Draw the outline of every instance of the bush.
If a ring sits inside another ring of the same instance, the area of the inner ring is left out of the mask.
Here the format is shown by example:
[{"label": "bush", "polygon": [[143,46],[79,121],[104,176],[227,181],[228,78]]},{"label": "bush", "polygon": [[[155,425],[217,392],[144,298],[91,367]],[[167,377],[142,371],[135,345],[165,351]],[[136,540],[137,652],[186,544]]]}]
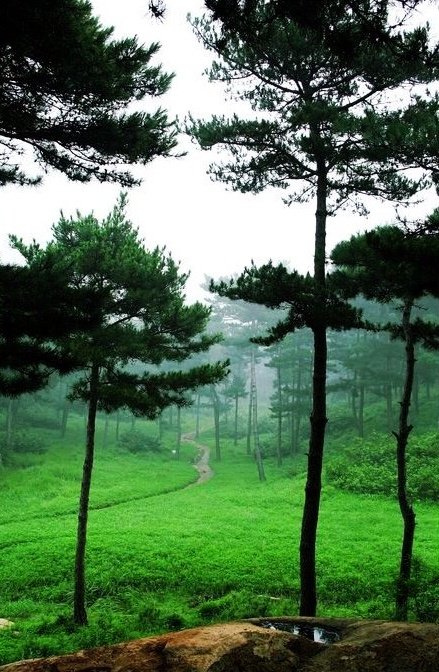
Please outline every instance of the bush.
[{"label": "bush", "polygon": [[43,443],[41,439],[31,434],[24,432],[16,432],[13,436],[9,446],[6,445],[6,437],[3,435],[0,445],[0,451],[5,465],[17,468],[25,468],[35,463],[35,458],[28,457],[31,455],[34,456],[40,455],[46,452],[47,448]]},{"label": "bush", "polygon": [[119,439],[119,446],[133,454],[150,452],[153,453],[157,453],[161,451],[162,445],[159,438],[149,436],[137,430],[131,430],[121,435]]},{"label": "bush", "polygon": [[439,577],[438,573],[429,567],[418,558],[413,558],[413,565],[411,587],[411,593],[413,597],[415,615],[416,619],[422,622],[439,623]]},{"label": "bush", "polygon": [[24,432],[21,432],[14,435],[11,446],[11,452],[20,453],[28,453],[41,454],[46,452],[46,448],[43,444],[40,438],[29,434]]},{"label": "bush", "polygon": [[[326,470],[327,481],[340,489],[362,494],[382,494],[388,496],[395,496],[397,479],[396,471],[395,440],[388,436],[375,434],[366,440],[357,438],[351,440],[349,447],[344,449],[330,460]],[[412,439],[409,443],[407,451],[407,464],[408,486],[410,496],[415,499],[437,501],[439,497],[439,453],[437,449],[438,436],[436,432]]]}]

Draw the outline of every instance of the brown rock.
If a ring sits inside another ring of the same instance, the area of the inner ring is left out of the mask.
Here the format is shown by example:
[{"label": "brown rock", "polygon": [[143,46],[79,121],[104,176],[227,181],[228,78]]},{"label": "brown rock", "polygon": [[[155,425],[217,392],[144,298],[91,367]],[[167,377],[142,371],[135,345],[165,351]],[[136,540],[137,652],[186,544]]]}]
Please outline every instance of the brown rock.
[{"label": "brown rock", "polygon": [[101,647],[77,653],[45,659],[18,662],[0,667],[0,672],[439,672],[439,626],[428,624],[412,624],[375,621],[362,621],[335,619],[276,618],[279,627],[291,628],[293,624],[324,627],[338,630],[341,639],[334,644],[322,644],[285,631],[260,627],[261,619],[222,624],[183,631],[106,647]]}]

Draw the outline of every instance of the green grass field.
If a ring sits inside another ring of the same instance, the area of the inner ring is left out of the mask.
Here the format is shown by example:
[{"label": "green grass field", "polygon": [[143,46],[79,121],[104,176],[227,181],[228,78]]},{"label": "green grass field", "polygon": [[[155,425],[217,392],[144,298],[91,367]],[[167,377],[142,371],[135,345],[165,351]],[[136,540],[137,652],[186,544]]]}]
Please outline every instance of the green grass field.
[{"label": "green grass field", "polygon": [[[92,488],[87,557],[89,626],[74,628],[71,619],[72,586],[77,506],[82,466],[83,428],[79,418],[62,441],[55,431],[41,430],[48,452],[34,457],[27,468],[5,468],[0,472],[2,503],[0,510],[0,617],[15,621],[14,629],[0,631],[0,663],[72,650],[210,622],[262,615],[296,615],[298,602],[298,548],[304,488],[304,462],[287,460],[280,470],[271,460],[266,461],[267,483],[259,483],[255,462],[245,455],[244,440],[235,448],[230,441],[222,441],[223,461],[210,461],[215,476],[205,484],[185,489],[198,476],[192,465],[198,450],[194,444],[183,443],[179,462],[172,453],[176,434],[168,431],[163,440],[163,453],[130,454],[117,447],[114,440],[103,450],[100,426]],[[390,498],[343,492],[328,484],[323,489],[318,545],[319,615],[392,618],[394,582],[398,568],[401,525],[397,503]],[[436,617],[435,598],[427,578],[439,573],[437,546],[439,507],[432,503],[417,503],[416,558],[417,593],[412,600],[412,617]],[[199,439],[203,444],[213,446],[213,436],[208,430]],[[158,433],[156,424],[138,421],[145,431]]]}]

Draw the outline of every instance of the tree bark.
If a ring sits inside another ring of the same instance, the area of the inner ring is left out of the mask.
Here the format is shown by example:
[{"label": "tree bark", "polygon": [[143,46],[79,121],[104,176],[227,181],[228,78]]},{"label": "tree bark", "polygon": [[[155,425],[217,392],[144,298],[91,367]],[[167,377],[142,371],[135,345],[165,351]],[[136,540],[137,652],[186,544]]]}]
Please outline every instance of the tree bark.
[{"label": "tree bark", "polygon": [[196,420],[195,435],[195,439],[199,439],[200,427],[200,411],[201,397],[200,393],[197,394],[196,413]]},{"label": "tree bark", "polygon": [[120,411],[118,408],[116,416],[116,439],[118,442],[119,438],[120,422]]},{"label": "tree bark", "polygon": [[252,423],[252,410],[253,406],[252,391],[250,390],[249,398],[248,417],[247,430],[247,434],[246,451],[247,455],[251,455],[251,449]]},{"label": "tree bark", "polygon": [[[324,161],[317,159],[317,198],[314,265],[315,299],[321,314],[313,330],[314,344],[314,355],[312,393],[312,408],[310,418],[310,433],[307,476],[300,542],[300,584],[301,592],[299,612],[301,616],[315,616],[317,605],[316,572],[316,541],[319,512],[325,431],[327,422],[326,411],[326,382],[327,358],[326,320],[323,316],[326,303],[325,266],[326,244],[326,201],[327,187],[326,168]],[[314,142],[318,143],[319,139],[314,137]]]},{"label": "tree bark", "polygon": [[258,425],[257,410],[257,391],[255,369],[255,360],[254,353],[252,353],[251,366],[251,388],[252,392],[251,395],[253,402],[252,414],[253,424],[254,450],[254,454],[257,467],[259,480],[262,482],[266,481],[265,471],[264,469],[262,455],[260,448]]},{"label": "tree bark", "polygon": [[405,340],[406,368],[403,392],[400,404],[399,423],[398,432],[393,432],[396,438],[397,444],[398,501],[403,521],[403,535],[401,551],[400,567],[396,590],[395,613],[397,620],[407,620],[412,559],[415,527],[415,513],[409,501],[407,490],[406,453],[409,435],[413,427],[408,422],[413,386],[415,364],[414,343],[414,338],[410,321],[413,302],[407,299],[404,305],[402,322]]},{"label": "tree bark", "polygon": [[70,402],[66,399],[65,398],[62,409],[61,426],[61,438],[64,438],[66,434],[68,418],[70,409],[71,407],[71,402]]},{"label": "tree bark", "polygon": [[364,438],[364,413],[365,391],[365,386],[364,382],[360,382],[359,389],[359,398],[358,421],[358,429],[359,437]]},{"label": "tree bark", "polygon": [[238,394],[235,394],[235,397],[234,402],[235,400],[234,409],[234,445],[236,446],[238,442],[238,421],[239,399]]},{"label": "tree bark", "polygon": [[109,415],[107,414],[106,413],[104,425],[103,440],[103,448],[105,449],[107,446],[108,441],[109,421]]},{"label": "tree bark", "polygon": [[217,393],[214,386],[212,384],[211,389],[213,408],[214,417],[215,437],[215,455],[217,461],[221,461],[220,434],[220,420],[219,401]]},{"label": "tree bark", "polygon": [[282,401],[283,403],[282,396],[281,377],[280,366],[276,366],[277,374],[277,381],[278,403],[278,407],[277,438],[277,466],[282,466]]},{"label": "tree bark", "polygon": [[176,455],[178,461],[180,459],[181,443],[182,432],[181,431],[181,407],[177,405],[177,428]]},{"label": "tree bark", "polygon": [[99,380],[99,366],[94,362],[91,367],[90,382],[90,396],[88,406],[88,414],[86,438],[86,445],[78,515],[77,538],[75,564],[74,591],[74,622],[79,625],[87,625],[86,599],[85,560],[89,500],[94,454],[94,446]]}]

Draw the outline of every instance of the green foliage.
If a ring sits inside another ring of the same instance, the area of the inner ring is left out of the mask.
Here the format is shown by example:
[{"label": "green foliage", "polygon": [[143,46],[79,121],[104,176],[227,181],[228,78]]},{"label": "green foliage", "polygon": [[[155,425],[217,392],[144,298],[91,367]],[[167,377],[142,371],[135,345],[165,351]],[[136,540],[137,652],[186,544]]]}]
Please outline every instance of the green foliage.
[{"label": "green foliage", "polygon": [[[78,368],[90,371],[94,366],[99,368],[97,396],[100,408],[108,412],[121,408],[128,408],[137,415],[156,417],[161,409],[172,403],[186,404],[185,391],[198,385],[221,379],[227,371],[227,364],[202,365],[186,371],[158,371],[155,367],[165,361],[182,361],[195,353],[203,352],[219,339],[217,335],[208,336],[203,333],[209,316],[209,309],[199,303],[186,306],[183,292],[187,277],[169,255],[159,248],[148,252],[135,228],[125,215],[126,197],[122,194],[118,202],[106,219],[100,222],[92,215],[67,218],[63,216],[53,228],[53,239],[44,250],[35,242],[29,245],[11,235],[12,244],[25,258],[30,269],[39,268],[49,259],[63,273],[69,290],[73,295],[79,312],[89,316],[89,327],[56,339],[64,354],[75,362]],[[89,401],[91,385],[88,374],[73,382],[70,398]],[[144,370],[141,374],[132,370],[142,362]]]},{"label": "green foliage", "polygon": [[9,183],[34,184],[41,180],[41,176],[28,176],[23,172],[20,157],[25,147],[32,148],[36,160],[45,171],[50,165],[74,180],[87,181],[94,177],[101,181],[116,181],[129,186],[139,181],[123,169],[123,164],[146,163],[158,155],[168,155],[176,144],[174,128],[160,108],[152,113],[127,111],[130,103],[140,100],[146,95],[159,96],[167,91],[172,77],[150,62],[160,48],[156,42],[146,48],[138,45],[136,38],[112,39],[113,28],[103,28],[93,14],[91,3],[80,0],[39,1],[37,11],[32,0],[21,1],[5,0],[0,7],[0,56],[2,64],[0,78],[0,108],[2,145],[4,149],[0,166],[0,185]]},{"label": "green foliage", "polygon": [[119,441],[119,445],[124,449],[131,453],[151,452],[156,453],[161,452],[162,448],[161,442],[159,438],[146,435],[146,434],[137,430],[131,430],[131,431],[121,434]]},{"label": "green foliage", "polygon": [[[184,489],[197,478],[192,464],[198,448],[186,441],[182,443],[180,462],[169,457],[175,442],[175,430],[168,428],[162,435],[163,452],[133,453],[119,449],[115,436],[115,418],[110,416],[107,445],[103,448],[104,418],[98,416],[94,483],[90,511],[92,523],[88,553],[90,577],[89,626],[77,628],[70,617],[71,577],[84,425],[82,417],[72,413],[63,441],[52,431],[34,430],[48,449],[40,458],[45,462],[21,471],[7,466],[1,472],[3,506],[0,512],[1,586],[0,613],[15,622],[14,631],[0,631],[0,664],[30,656],[44,656],[202,624],[252,616],[272,616],[298,613],[297,543],[300,532],[300,512],[303,501],[305,457],[286,459],[280,469],[270,457],[265,460],[267,483],[259,483],[252,456],[245,455],[245,439],[235,446],[232,438],[222,442],[223,461],[213,464],[215,476],[205,485]],[[322,494],[318,571],[319,579],[320,615],[386,619],[391,618],[399,545],[399,513],[396,501],[377,495],[352,493],[325,482]],[[437,530],[437,500],[418,503],[416,552],[421,566],[413,577],[411,618],[437,620],[436,586],[439,568],[434,540]],[[437,438],[434,433],[416,439],[421,460],[434,457]],[[136,431],[154,439],[157,435],[157,423],[139,421]],[[338,434],[330,440],[330,458],[352,439]],[[200,436],[200,443],[214,449],[214,434],[211,429]],[[366,444],[371,448],[376,445],[389,446],[391,441],[377,434]],[[183,432],[192,428],[194,418],[182,409]],[[129,435],[130,416],[120,417],[121,434]],[[272,423],[266,422],[261,440],[268,441],[272,432]],[[363,443],[353,442],[353,459],[358,460]],[[210,414],[206,409],[201,424],[211,426]],[[387,459],[393,463],[392,448]]]},{"label": "green foliage", "polygon": [[435,115],[439,105],[437,97],[422,89],[408,106],[394,110],[394,89],[432,81],[436,78],[434,45],[430,50],[428,25],[410,30],[405,26],[410,10],[392,25],[389,19],[390,2],[371,3],[367,0],[356,3],[357,11],[352,11],[352,4],[345,1],[321,3],[322,13],[319,19],[311,11],[312,25],[294,10],[279,14],[279,3],[258,1],[250,3],[217,3],[213,1],[213,16],[193,20],[194,29],[200,40],[216,57],[209,74],[212,81],[224,81],[231,86],[231,92],[259,113],[256,120],[251,113],[247,119],[215,117],[208,121],[191,121],[190,130],[204,150],[218,145],[228,151],[231,160],[211,166],[211,174],[234,189],[256,193],[271,185],[289,190],[288,200],[307,200],[316,194],[318,180],[324,176],[326,192],[334,208],[355,202],[363,212],[362,194],[376,195],[399,201],[410,198],[426,181],[401,174],[400,170],[421,164],[424,169],[436,166],[436,148]]},{"label": "green foliage", "polygon": [[22,431],[15,433],[11,441],[10,450],[16,453],[31,453],[42,454],[47,449],[44,445],[40,437],[34,433],[30,433]]},{"label": "green foliage", "polygon": [[[352,439],[349,446],[330,459],[326,468],[326,475],[328,482],[343,490],[365,494],[379,494],[396,497],[396,471],[394,442],[392,438],[377,434],[373,434],[366,440],[358,439]],[[413,437],[407,456],[408,489],[410,494],[414,499],[422,501],[437,501],[439,497],[439,455],[437,449],[438,433],[430,433],[417,438]]]},{"label": "green foliage", "polygon": [[429,566],[418,557],[413,558],[413,574],[411,584],[411,593],[414,599],[414,611],[418,620],[428,622],[439,623],[439,575],[436,568]]}]

